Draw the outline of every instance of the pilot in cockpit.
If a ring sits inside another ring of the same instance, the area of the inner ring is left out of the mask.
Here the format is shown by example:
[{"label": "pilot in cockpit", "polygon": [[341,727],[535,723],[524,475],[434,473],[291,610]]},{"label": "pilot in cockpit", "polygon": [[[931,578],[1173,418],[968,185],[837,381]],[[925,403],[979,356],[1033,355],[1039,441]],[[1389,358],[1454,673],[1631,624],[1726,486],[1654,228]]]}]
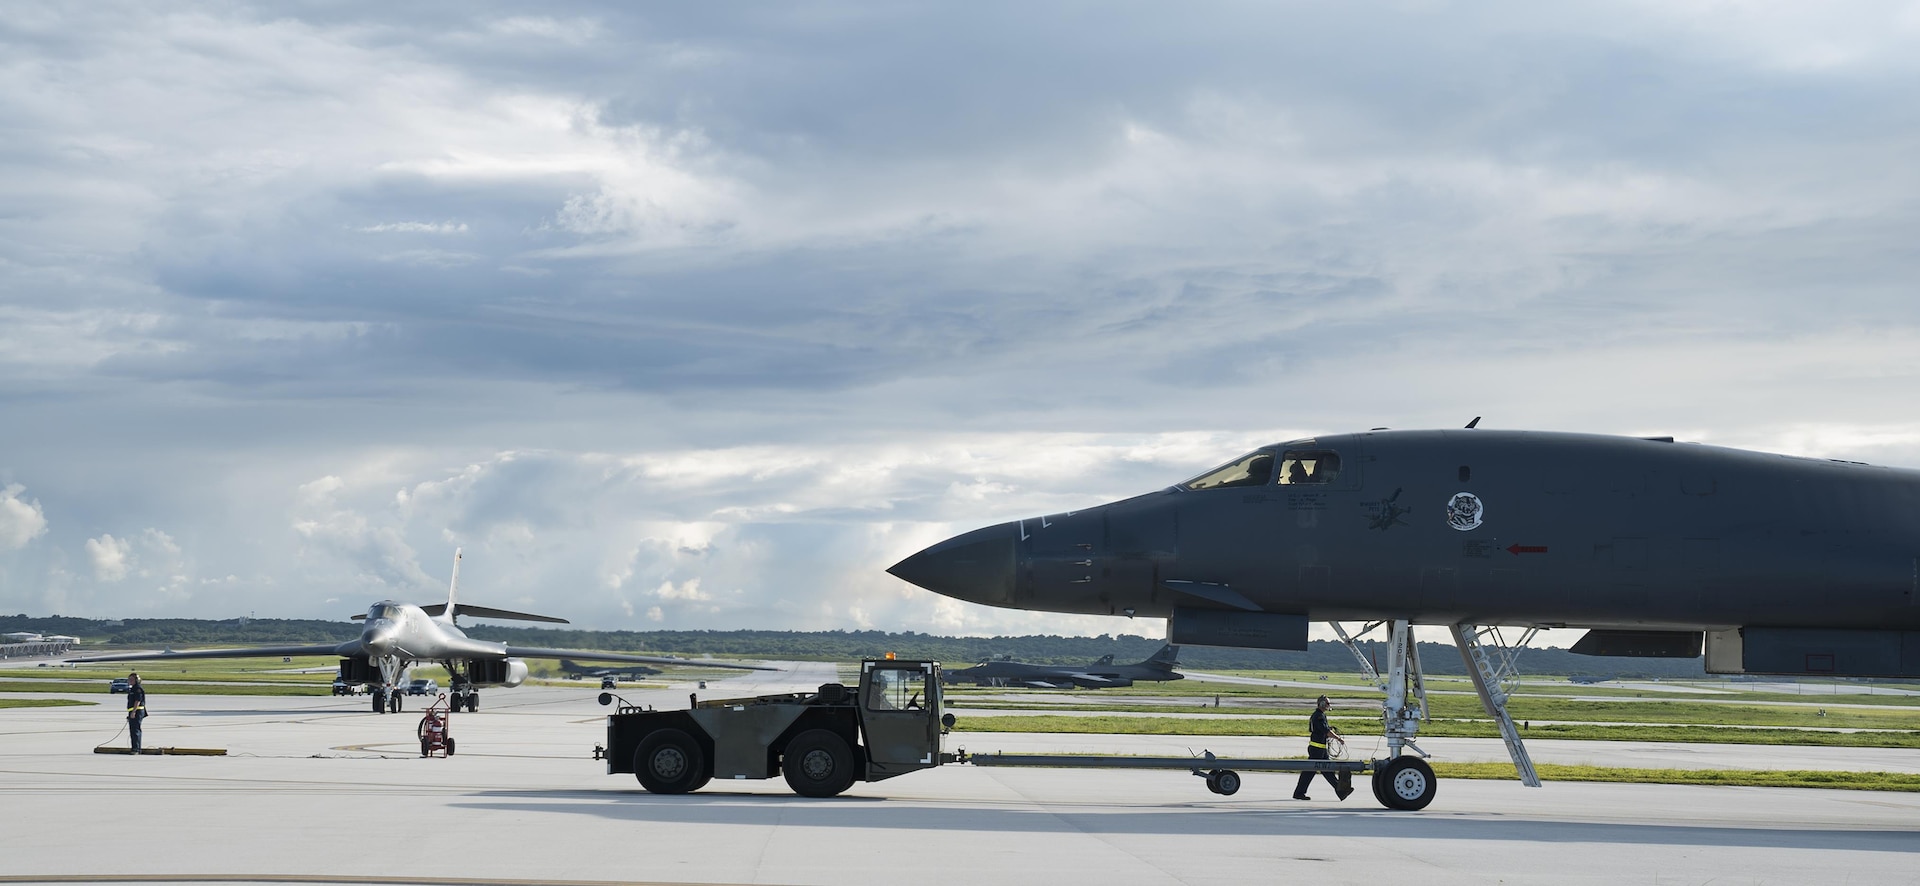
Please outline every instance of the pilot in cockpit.
[{"label": "pilot in cockpit", "polygon": [[1286,475],[1282,482],[1290,485],[1310,483],[1307,471],[1302,460],[1295,458],[1286,459]]}]

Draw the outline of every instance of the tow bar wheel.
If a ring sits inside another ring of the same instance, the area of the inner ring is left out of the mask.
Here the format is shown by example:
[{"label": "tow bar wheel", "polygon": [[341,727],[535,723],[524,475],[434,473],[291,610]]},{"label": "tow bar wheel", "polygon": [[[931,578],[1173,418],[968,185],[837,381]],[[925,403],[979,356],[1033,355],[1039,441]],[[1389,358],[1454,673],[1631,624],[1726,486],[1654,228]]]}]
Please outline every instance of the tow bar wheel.
[{"label": "tow bar wheel", "polygon": [[1403,756],[1391,761],[1375,775],[1375,793],[1387,808],[1403,810],[1420,810],[1431,804],[1437,789],[1437,780],[1430,766],[1419,757]]},{"label": "tow bar wheel", "polygon": [[1206,786],[1214,793],[1225,796],[1235,795],[1241,787],[1241,778],[1234,770],[1211,770],[1205,777]]}]

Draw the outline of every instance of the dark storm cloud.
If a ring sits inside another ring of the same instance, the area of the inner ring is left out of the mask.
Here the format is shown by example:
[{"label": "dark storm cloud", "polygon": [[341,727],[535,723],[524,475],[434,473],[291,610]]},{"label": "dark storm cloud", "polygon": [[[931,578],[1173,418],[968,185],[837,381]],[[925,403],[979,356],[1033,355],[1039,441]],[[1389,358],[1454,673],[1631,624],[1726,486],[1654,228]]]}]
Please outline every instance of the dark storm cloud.
[{"label": "dark storm cloud", "polygon": [[[668,214],[664,226],[687,239],[653,250],[649,193],[628,194],[606,167],[536,163],[505,175],[433,172],[441,144],[417,155],[368,150],[365,167],[324,168],[323,145],[255,150],[153,219],[145,260],[163,290],[212,303],[222,317],[391,324],[392,336],[317,338],[294,350],[289,374],[340,383],[340,373],[549,376],[622,387],[845,387],[900,372],[918,358],[1059,346],[1058,330],[1129,322],[1108,312],[1124,290],[1184,289],[1252,258],[1251,277],[1272,277],[1274,265],[1374,265],[1351,285],[1379,291],[1394,271],[1377,265],[1397,240],[1487,224],[1503,194],[1467,191],[1496,169],[1422,171],[1422,165],[1520,163],[1528,175],[1579,177],[1597,165],[1645,165],[1641,175],[1683,175],[1725,151],[1813,123],[1800,148],[1843,143],[1887,122],[1861,110],[1893,96],[1872,76],[1808,77],[1675,52],[1685,35],[1602,27],[1597,35],[1536,13],[1489,21],[1449,7],[1415,9],[1392,29],[1324,10],[1221,7],[1218,19],[1088,7],[959,12],[935,7],[615,11],[585,5],[536,19],[468,6],[415,14],[431,33],[389,19],[344,21],[327,9],[293,17],[172,22],[175,56],[241,66],[258,76],[194,103],[234,126],[248,104],[338,102],[339,76],[315,65],[344,58],[413,71],[482,116],[491,91],[541,91],[579,103],[571,127],[652,133],[655,143],[696,136],[674,159],[743,191],[738,205]],[[954,204],[967,184],[1018,189],[1107,164],[1126,154],[1128,126],[1181,142],[1157,173],[1188,177],[1191,196],[1120,180],[1072,197],[1093,213],[1117,207],[1135,217],[1087,234],[1022,225],[1006,208]],[[142,353],[136,371],[206,379],[278,381],[245,345],[225,354],[216,334],[180,332],[193,346]],[[1234,159],[1272,137],[1277,161],[1322,165],[1334,193],[1257,168],[1179,169],[1223,150]],[[1493,270],[1437,269],[1469,279],[1436,281],[1437,314],[1475,310],[1472,296],[1447,287],[1518,289]],[[1234,343],[1159,337],[1173,365],[1227,366]],[[1254,349],[1293,346],[1250,298],[1235,326]],[[1029,257],[1001,241],[1024,230],[1057,254],[1035,288]],[[751,219],[784,203],[827,216],[824,235],[804,230],[805,218]],[[1338,299],[1346,317],[1365,322],[1403,307]],[[278,59],[220,26],[310,50]],[[1604,256],[1560,256],[1597,274],[1615,270]],[[1258,292],[1249,280],[1217,289],[1225,302]],[[986,291],[942,285],[974,269]],[[954,219],[928,230],[900,220],[916,214]],[[1047,311],[1004,308],[1009,298],[1046,300]],[[990,335],[951,337],[955,317]],[[250,173],[269,179],[222,199]],[[406,229],[458,223],[458,235]],[[1426,26],[1449,28],[1449,40],[1427,40]],[[890,355],[889,342],[933,344]]]},{"label": "dark storm cloud", "polygon": [[529,608],[576,609],[589,623],[982,628],[1040,623],[912,597],[879,569],[950,530],[1156,488],[1279,435],[1358,427],[1464,423],[1681,434],[1722,442],[1920,463],[1920,425],[1893,414],[1915,381],[1920,184],[1914,166],[1918,24],[1909,9],[1864,4],[1809,11],[1740,4],[1307,6],[1050,4],[544,5],[443,3],[374,9],[315,4],[15,8],[0,28],[0,482],[10,490],[0,546],[0,605],[117,614],[312,611],[328,597],[437,594],[455,543]]}]

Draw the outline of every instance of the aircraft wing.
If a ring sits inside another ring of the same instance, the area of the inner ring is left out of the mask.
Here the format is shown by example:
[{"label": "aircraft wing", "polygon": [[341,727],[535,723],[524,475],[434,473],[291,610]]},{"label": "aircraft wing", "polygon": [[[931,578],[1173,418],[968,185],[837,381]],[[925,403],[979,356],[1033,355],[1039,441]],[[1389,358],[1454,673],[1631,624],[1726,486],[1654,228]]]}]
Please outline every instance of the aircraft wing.
[{"label": "aircraft wing", "polygon": [[223,649],[126,653],[71,658],[64,660],[69,663],[82,663],[182,659],[243,658],[266,658],[300,656],[335,655],[351,656],[358,653],[361,645],[357,639],[341,643],[299,646],[269,646]]},{"label": "aircraft wing", "polygon": [[[571,623],[566,619],[557,617],[526,613],[509,610],[465,604],[459,604],[456,609],[456,613],[461,616],[503,620],[514,620],[566,624]],[[440,603],[420,607],[429,615],[439,615],[445,612],[448,604]]]},{"label": "aircraft wing", "polygon": [[1093,687],[1112,684],[1115,680],[1105,676],[1082,672],[1066,675],[1068,679],[1078,684]]},{"label": "aircraft wing", "polygon": [[648,664],[659,664],[745,670],[777,670],[777,668],[671,657],[634,655],[618,653],[516,646],[507,645],[504,650],[506,656],[522,658],[557,659],[561,658]]}]

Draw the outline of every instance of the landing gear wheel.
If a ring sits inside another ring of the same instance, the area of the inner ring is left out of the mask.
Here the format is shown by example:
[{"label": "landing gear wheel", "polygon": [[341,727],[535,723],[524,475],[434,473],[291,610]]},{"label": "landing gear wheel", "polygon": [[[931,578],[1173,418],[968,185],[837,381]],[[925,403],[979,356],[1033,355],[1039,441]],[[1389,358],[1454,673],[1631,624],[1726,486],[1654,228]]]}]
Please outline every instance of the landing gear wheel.
[{"label": "landing gear wheel", "polygon": [[402,695],[397,691],[390,694],[388,698],[388,704],[389,712],[394,713],[399,713],[402,709]]},{"label": "landing gear wheel", "polygon": [[450,736],[445,739],[445,755],[449,757],[453,756],[455,752],[455,740]]},{"label": "landing gear wheel", "polygon": [[1211,793],[1220,794],[1221,792],[1218,781],[1219,770],[1213,770],[1205,773],[1204,780],[1206,787]]},{"label": "landing gear wheel", "polygon": [[1383,806],[1390,806],[1387,798],[1383,776],[1386,766],[1385,761],[1376,761],[1376,767],[1372,772],[1370,776],[1371,789],[1377,801]]},{"label": "landing gear wheel", "polygon": [[838,734],[823,728],[803,732],[794,738],[785,749],[782,769],[786,781],[795,792],[803,796],[822,798],[836,796],[852,785],[855,776],[853,755],[846,741]]},{"label": "landing gear wheel", "polygon": [[385,713],[386,703],[386,697],[384,693],[377,692],[372,695],[372,712],[378,714]]},{"label": "landing gear wheel", "polygon": [[1224,796],[1230,796],[1236,794],[1241,786],[1241,778],[1234,770],[1217,770],[1211,778],[1215,792]]},{"label": "landing gear wheel", "polygon": [[479,708],[479,698],[477,692],[468,695],[466,699],[466,710],[469,712],[476,712]]},{"label": "landing gear wheel", "polygon": [[698,742],[683,730],[669,728],[654,731],[641,741],[635,753],[634,766],[636,778],[648,792],[666,794],[688,793],[703,784],[708,777],[704,755]]},{"label": "landing gear wheel", "polygon": [[1379,776],[1377,792],[1381,795],[1382,802],[1389,808],[1403,810],[1420,810],[1430,804],[1437,790],[1437,780],[1430,766],[1418,757],[1402,756],[1389,763]]}]

